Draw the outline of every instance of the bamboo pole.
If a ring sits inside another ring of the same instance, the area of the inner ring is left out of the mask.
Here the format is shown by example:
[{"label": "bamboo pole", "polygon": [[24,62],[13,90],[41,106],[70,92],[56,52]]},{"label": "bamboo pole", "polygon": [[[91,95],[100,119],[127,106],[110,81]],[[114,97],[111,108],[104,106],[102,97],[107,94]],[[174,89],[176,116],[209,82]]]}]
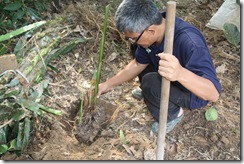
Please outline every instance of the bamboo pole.
[{"label": "bamboo pole", "polygon": [[[160,108],[159,121],[159,126],[157,142],[156,159],[159,160],[163,160],[164,158],[165,141],[166,129],[167,120],[168,110],[169,93],[170,89],[170,81],[162,77],[161,94]],[[165,32],[164,51],[165,53],[169,53],[172,54],[173,48],[174,30],[175,18],[176,2],[172,1],[168,1],[170,2],[167,2],[166,15],[166,25]]]}]

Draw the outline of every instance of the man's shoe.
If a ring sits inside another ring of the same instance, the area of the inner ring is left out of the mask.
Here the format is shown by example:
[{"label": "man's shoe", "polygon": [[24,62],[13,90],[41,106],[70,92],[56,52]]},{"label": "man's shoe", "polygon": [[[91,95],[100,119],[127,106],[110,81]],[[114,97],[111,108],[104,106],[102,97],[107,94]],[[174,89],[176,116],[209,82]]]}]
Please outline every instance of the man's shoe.
[{"label": "man's shoe", "polygon": [[139,100],[141,100],[143,98],[142,93],[142,92],[141,88],[137,87],[139,88],[134,89],[132,92],[133,97]]},{"label": "man's shoe", "polygon": [[[168,133],[172,131],[176,125],[176,124],[180,122],[183,117],[183,113],[180,117],[178,117],[171,121],[166,124],[166,133]],[[159,123],[157,121],[153,123],[152,126],[152,130],[153,132],[157,132],[158,130]]]}]

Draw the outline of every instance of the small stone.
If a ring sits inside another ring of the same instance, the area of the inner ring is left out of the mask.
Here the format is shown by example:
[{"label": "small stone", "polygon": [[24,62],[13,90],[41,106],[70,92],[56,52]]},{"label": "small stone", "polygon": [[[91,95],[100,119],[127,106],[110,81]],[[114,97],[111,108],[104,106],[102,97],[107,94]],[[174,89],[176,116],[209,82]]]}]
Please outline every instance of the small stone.
[{"label": "small stone", "polygon": [[17,69],[18,65],[16,58],[17,57],[13,54],[6,54],[8,55],[4,55],[0,56],[0,74],[6,71],[7,70],[13,70]]},{"label": "small stone", "polygon": [[212,153],[215,153],[219,150],[217,146],[214,146],[210,148]]},{"label": "small stone", "polygon": [[227,137],[222,136],[221,140],[224,144],[228,145],[230,143],[229,140],[230,139],[225,138]]},{"label": "small stone", "polygon": [[218,138],[216,135],[212,135],[210,139],[211,139],[211,141],[215,142],[219,139]]},{"label": "small stone", "polygon": [[144,160],[155,160],[156,159],[156,155],[154,154],[156,154],[154,149],[148,149],[144,151]]}]

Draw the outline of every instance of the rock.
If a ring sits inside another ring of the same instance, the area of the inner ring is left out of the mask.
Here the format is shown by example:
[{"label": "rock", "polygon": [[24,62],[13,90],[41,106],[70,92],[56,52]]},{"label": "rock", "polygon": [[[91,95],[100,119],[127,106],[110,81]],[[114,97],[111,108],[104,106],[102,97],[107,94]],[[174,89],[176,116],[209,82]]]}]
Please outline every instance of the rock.
[{"label": "rock", "polygon": [[221,140],[224,144],[228,145],[230,143],[229,140],[230,139],[225,138],[227,137],[222,136],[220,142]]},{"label": "rock", "polygon": [[196,142],[201,144],[202,145],[206,145],[204,146],[208,145],[208,142],[204,137],[200,136],[195,136],[194,138]]},{"label": "rock", "polygon": [[215,142],[219,139],[218,138],[215,134],[211,136],[210,139],[211,141]]},{"label": "rock", "polygon": [[18,65],[17,63],[16,56],[13,54],[10,54],[6,55],[0,56],[0,67],[1,65],[0,70],[0,74],[6,71],[7,70],[13,70],[17,69]]},{"label": "rock", "polygon": [[156,153],[155,149],[148,149],[144,151],[144,160],[155,160],[156,158]]}]

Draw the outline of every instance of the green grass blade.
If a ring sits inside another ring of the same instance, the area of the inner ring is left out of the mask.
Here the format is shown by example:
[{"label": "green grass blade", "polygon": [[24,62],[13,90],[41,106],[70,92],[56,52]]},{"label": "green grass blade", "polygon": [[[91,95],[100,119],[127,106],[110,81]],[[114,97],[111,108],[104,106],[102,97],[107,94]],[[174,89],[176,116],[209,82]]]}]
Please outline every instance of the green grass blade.
[{"label": "green grass blade", "polygon": [[21,150],[22,146],[23,137],[24,129],[24,122],[20,122],[19,125],[17,139],[16,148],[17,150]]},{"label": "green grass blade", "polygon": [[95,101],[93,91],[95,84],[96,86],[96,81],[97,73],[96,70],[93,74],[92,80],[91,80],[90,84],[89,99],[89,106],[92,110],[95,104]]},{"label": "green grass blade", "polygon": [[31,126],[31,122],[29,118],[27,117],[25,117],[24,124],[25,122],[24,127],[23,139],[22,146],[22,150],[23,152],[26,148],[28,144],[30,137]]},{"label": "green grass blade", "polygon": [[4,53],[8,50],[7,49],[4,45],[0,45],[0,56],[6,54]]},{"label": "green grass blade", "polygon": [[7,142],[6,135],[5,130],[4,132],[3,128],[0,128],[0,144],[5,144]]},{"label": "green grass blade", "polygon": [[10,39],[14,37],[30,30],[34,28],[36,28],[46,23],[46,21],[40,21],[35,23],[34,23],[23,27],[11,32],[4,35],[1,35],[0,38],[0,42]]},{"label": "green grass blade", "polygon": [[61,111],[50,108],[44,106],[40,104],[39,105],[40,109],[41,109],[47,112],[60,116],[62,115],[62,112]]},{"label": "green grass blade", "polygon": [[81,97],[81,103],[80,107],[79,120],[79,125],[83,124],[82,123],[83,112],[84,100],[84,92],[82,92]]},{"label": "green grass blade", "polygon": [[0,155],[6,153],[8,149],[8,146],[6,144],[2,144],[1,146],[0,144]]},{"label": "green grass blade", "polygon": [[39,109],[40,107],[41,106],[37,103],[30,100],[21,98],[17,98],[16,101],[17,103],[23,107],[24,107],[32,111],[37,113],[39,115],[43,114],[43,111]]},{"label": "green grass blade", "polygon": [[53,61],[53,59],[66,54],[69,52],[76,46],[80,43],[86,42],[88,40],[84,38],[80,38],[80,39],[75,40],[68,43],[61,48],[56,52],[54,54],[50,54],[45,60],[45,64],[49,64],[52,59]]},{"label": "green grass blade", "polygon": [[16,150],[17,144],[17,139],[16,138],[10,141],[10,145],[8,149],[8,151],[11,151]]},{"label": "green grass blade", "polygon": [[121,143],[126,143],[125,137],[124,133],[122,129],[121,128],[119,132],[120,140]]}]

